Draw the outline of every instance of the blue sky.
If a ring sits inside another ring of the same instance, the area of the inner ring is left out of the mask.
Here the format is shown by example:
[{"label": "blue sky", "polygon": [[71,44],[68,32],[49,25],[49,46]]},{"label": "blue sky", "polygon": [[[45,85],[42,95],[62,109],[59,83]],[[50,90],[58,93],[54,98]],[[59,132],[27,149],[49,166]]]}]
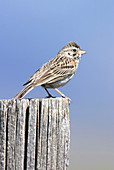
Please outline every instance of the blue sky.
[{"label": "blue sky", "polygon": [[[79,67],[76,74],[68,84],[59,89],[65,94],[73,100],[70,106],[71,138],[70,163],[70,169],[73,170],[77,169],[80,170],[101,170],[114,169],[114,110],[114,0],[95,0],[97,1],[89,0],[83,1],[77,0],[62,0],[54,1],[50,0],[46,1],[33,0],[9,0],[11,1],[1,0],[0,3],[0,76],[1,80],[0,85],[0,99],[10,99],[22,89],[22,86],[37,69],[50,59],[56,56],[57,52],[67,43],[70,41],[74,41],[78,43],[83,50],[87,51],[87,54],[83,56],[79,64]],[[37,87],[28,94],[27,93],[26,98],[30,97],[37,98],[45,97],[47,95],[41,87]],[[57,92],[50,90],[53,95],[58,96]]]}]

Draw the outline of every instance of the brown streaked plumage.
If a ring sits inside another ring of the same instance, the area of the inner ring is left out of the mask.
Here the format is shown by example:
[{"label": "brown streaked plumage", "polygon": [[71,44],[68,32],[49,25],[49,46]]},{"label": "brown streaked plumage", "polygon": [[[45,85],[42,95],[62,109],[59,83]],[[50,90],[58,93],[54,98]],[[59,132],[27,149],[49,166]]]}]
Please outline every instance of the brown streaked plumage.
[{"label": "brown streaked plumage", "polygon": [[78,67],[78,65],[81,55],[86,53],[86,52],[81,50],[79,46],[75,42],[71,42],[66,45],[58,52],[57,56],[46,63],[33,74],[30,78],[24,85],[27,85],[24,89],[17,94],[13,99],[17,99],[16,98],[20,99],[23,97],[31,90],[35,87],[40,85],[45,89],[49,96],[51,96],[49,92],[48,93],[47,88],[52,88],[54,89],[61,94],[61,95],[69,100],[71,100],[65,96],[56,88],[64,86],[74,75]]}]

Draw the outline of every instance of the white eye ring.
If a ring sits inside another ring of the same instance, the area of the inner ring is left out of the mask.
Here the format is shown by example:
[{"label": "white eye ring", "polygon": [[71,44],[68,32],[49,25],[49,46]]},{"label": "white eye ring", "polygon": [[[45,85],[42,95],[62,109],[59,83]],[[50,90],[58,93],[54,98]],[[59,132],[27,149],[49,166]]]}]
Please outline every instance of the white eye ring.
[{"label": "white eye ring", "polygon": [[76,52],[76,49],[72,49],[73,52]]}]

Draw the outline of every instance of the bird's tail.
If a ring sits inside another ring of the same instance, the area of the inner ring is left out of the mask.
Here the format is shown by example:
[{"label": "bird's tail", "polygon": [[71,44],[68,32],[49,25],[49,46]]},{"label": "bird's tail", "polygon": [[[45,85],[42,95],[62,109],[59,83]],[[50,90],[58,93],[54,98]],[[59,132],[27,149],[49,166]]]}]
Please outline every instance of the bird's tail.
[{"label": "bird's tail", "polygon": [[17,99],[15,98],[21,99],[22,98],[30,91],[34,88],[33,85],[29,85],[27,86],[15,96],[12,100]]}]

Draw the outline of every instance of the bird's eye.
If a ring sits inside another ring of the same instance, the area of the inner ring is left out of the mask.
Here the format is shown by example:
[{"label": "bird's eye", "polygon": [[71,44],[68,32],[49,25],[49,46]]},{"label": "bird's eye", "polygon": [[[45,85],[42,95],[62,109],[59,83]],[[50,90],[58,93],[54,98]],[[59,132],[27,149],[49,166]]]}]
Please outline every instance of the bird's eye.
[{"label": "bird's eye", "polygon": [[76,52],[76,49],[71,50],[74,52]]}]

